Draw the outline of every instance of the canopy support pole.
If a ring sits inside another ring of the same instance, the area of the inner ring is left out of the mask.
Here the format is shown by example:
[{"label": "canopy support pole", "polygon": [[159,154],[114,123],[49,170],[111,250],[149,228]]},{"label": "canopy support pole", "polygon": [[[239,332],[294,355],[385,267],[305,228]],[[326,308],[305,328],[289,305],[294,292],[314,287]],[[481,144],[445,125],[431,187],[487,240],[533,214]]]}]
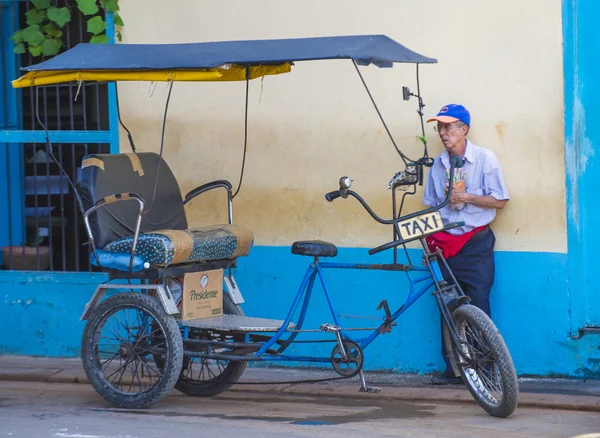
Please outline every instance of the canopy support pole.
[{"label": "canopy support pole", "polygon": [[415,161],[412,160],[401,152],[396,143],[378,107],[361,73],[355,60],[352,59],[353,64],[369,96],[380,119],[390,139],[396,150],[402,159],[405,165],[408,165],[407,161]]},{"label": "canopy support pole", "polygon": [[[417,95],[419,103],[419,108],[417,111],[420,117],[422,132],[423,139],[425,139],[425,133],[423,115],[424,117],[423,109],[425,106],[421,97],[420,85],[419,70],[419,65],[417,62],[416,67],[416,71],[417,91]],[[427,162],[428,154],[427,143],[428,142],[424,141],[424,158]],[[422,179],[422,174],[421,177]]]},{"label": "canopy support pole", "polygon": [[248,112],[249,92],[250,70],[250,65],[247,65],[246,70],[246,81],[245,104],[244,131],[244,141],[243,156],[242,165],[238,187],[232,197],[233,200],[240,191],[243,179],[245,166],[247,150],[248,130]]},{"label": "canopy support pole", "polygon": [[167,117],[171,94],[174,82],[171,81],[169,84],[169,89],[166,101],[163,119],[162,128],[160,150],[159,156],[160,158],[157,167],[156,175],[155,179],[152,199],[149,207],[141,212],[140,215],[145,215],[152,209],[156,195],[159,176],[160,169],[163,155],[165,134]]},{"label": "canopy support pole", "polygon": [[118,88],[117,81],[114,82],[115,88],[115,92],[116,104],[118,119],[119,123],[127,133],[131,148],[133,152],[133,153],[137,153],[133,138],[131,133],[122,121],[120,111],[119,99],[118,92]]}]

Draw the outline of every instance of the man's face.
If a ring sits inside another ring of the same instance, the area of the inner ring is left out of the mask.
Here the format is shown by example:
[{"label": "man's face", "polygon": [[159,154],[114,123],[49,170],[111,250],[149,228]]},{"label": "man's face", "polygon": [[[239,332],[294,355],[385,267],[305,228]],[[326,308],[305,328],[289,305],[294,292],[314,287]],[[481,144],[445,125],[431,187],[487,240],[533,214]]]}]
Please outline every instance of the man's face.
[{"label": "man's face", "polygon": [[452,152],[464,146],[468,129],[467,125],[459,126],[461,122],[444,123],[438,122],[436,129],[445,148]]}]

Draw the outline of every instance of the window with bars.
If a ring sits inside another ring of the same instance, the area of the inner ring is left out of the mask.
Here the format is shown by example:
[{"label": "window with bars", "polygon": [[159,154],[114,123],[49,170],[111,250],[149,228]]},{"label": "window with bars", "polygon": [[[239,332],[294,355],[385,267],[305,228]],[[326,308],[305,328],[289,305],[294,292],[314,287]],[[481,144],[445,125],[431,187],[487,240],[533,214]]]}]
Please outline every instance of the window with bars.
[{"label": "window with bars", "polygon": [[[71,187],[57,164],[48,156],[45,143],[40,143],[39,136],[34,140],[34,134],[43,129],[37,118],[52,132],[79,131],[106,133],[109,129],[109,86],[105,84],[69,84],[38,88],[26,88],[16,91],[9,82],[20,75],[18,67],[42,62],[44,57],[34,57],[30,54],[15,55],[9,38],[14,30],[26,26],[25,15],[30,6],[30,1],[0,1],[0,22],[2,29],[0,36],[0,47],[2,58],[0,97],[3,107],[0,113],[0,132],[19,133],[19,142],[13,139],[5,144],[0,136],[0,244],[2,251],[0,269],[11,270],[92,271],[97,269],[90,264],[85,228]],[[53,142],[54,155],[72,180],[76,182],[82,159],[87,153],[110,153],[111,145],[107,142],[73,143]],[[77,9],[73,9],[71,22],[65,25],[63,36],[64,50],[82,42],[88,42],[91,35],[85,32],[86,19]]]}]

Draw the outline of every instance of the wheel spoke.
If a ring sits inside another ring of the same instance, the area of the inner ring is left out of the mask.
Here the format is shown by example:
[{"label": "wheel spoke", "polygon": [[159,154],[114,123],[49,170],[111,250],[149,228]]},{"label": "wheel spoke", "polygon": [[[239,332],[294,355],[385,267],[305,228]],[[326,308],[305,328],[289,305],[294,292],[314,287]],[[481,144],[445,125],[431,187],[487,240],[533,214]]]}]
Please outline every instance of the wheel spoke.
[{"label": "wheel spoke", "polygon": [[[114,328],[114,322],[113,324],[112,320],[107,320],[107,323],[105,326],[107,329],[107,331],[112,332],[114,336],[116,336],[115,340],[119,341],[117,342],[121,342],[123,341],[123,337],[120,335],[118,327]],[[108,323],[110,323],[110,327],[108,326],[109,324]]]},{"label": "wheel spoke", "polygon": [[130,362],[131,370],[131,375],[130,384],[128,392],[132,392],[134,382],[135,382],[136,371],[134,367],[134,362],[136,362],[132,359]]},{"label": "wheel spoke", "polygon": [[[480,355],[485,356],[491,355],[491,351],[486,340],[484,339],[475,332],[473,330],[470,326],[470,325],[466,327],[470,333],[470,337],[476,339],[477,343],[476,345],[474,342],[470,344],[472,349]],[[477,347],[482,346],[486,351],[482,351]]]},{"label": "wheel spoke", "polygon": [[[129,364],[130,360],[127,360],[124,365],[121,366],[121,371],[118,382],[120,382],[121,389],[122,387],[123,389],[123,382],[122,384],[124,374],[125,374],[127,367]],[[112,382],[115,382],[114,378]],[[115,373],[112,374],[116,374],[116,371]]]},{"label": "wheel spoke", "polygon": [[483,367],[479,367],[479,369],[478,373],[480,377],[484,382],[488,383],[489,386],[496,391],[502,393],[501,382],[497,382],[500,384],[495,384],[492,380],[492,376]]},{"label": "wheel spoke", "polygon": [[110,364],[117,356],[118,358],[118,352],[117,352],[110,358],[105,361],[103,362],[105,363],[100,363],[100,368],[103,369],[105,364]]},{"label": "wheel spoke", "polygon": [[[148,369],[150,371],[154,370],[159,376],[163,374],[163,373],[160,369],[153,366],[147,361],[146,357],[141,357],[141,359]],[[165,363],[166,365],[166,361],[165,359]]]},{"label": "wheel spoke", "polygon": [[497,368],[493,352],[489,346],[488,342],[478,328],[472,326],[469,321],[462,321],[457,327],[461,341],[461,347],[465,355],[469,359],[469,363],[462,363],[459,358],[460,363],[465,369],[465,375],[467,379],[477,390],[480,395],[493,403],[498,403],[501,401],[503,392],[501,382],[499,386],[493,382],[493,377],[488,368],[490,367]]},{"label": "wheel spoke", "polygon": [[210,365],[209,365],[207,360],[205,362],[207,371],[208,371],[210,377],[211,375],[211,379],[217,377],[217,376],[211,369]]},{"label": "wheel spoke", "polygon": [[[148,363],[146,356],[154,354],[167,362],[164,356],[153,352],[157,348],[166,349],[167,345],[162,328],[158,326],[153,330],[147,330],[155,320],[152,315],[135,307],[127,307],[118,309],[106,316],[104,321],[99,328],[99,336],[95,351],[100,367],[105,379],[112,386],[127,393],[138,392],[133,388],[138,387],[143,392],[148,386],[152,387],[162,374],[160,370]],[[158,338],[160,344],[152,344],[152,340]],[[100,356],[109,356],[104,360],[100,360]],[[115,359],[119,356],[119,363],[115,365]],[[127,353],[126,359],[122,356]]]},{"label": "wheel spoke", "polygon": [[[209,359],[205,357],[194,357],[189,360],[188,364],[182,371],[181,378],[189,383],[202,385],[212,382],[218,379],[225,373],[233,362],[221,359]],[[223,342],[237,342],[234,336],[216,333],[200,330],[190,330],[189,338],[209,341],[213,340]],[[234,350],[234,347],[220,346],[212,350],[212,354],[226,354]],[[202,345],[193,350],[206,353],[205,347]]]}]

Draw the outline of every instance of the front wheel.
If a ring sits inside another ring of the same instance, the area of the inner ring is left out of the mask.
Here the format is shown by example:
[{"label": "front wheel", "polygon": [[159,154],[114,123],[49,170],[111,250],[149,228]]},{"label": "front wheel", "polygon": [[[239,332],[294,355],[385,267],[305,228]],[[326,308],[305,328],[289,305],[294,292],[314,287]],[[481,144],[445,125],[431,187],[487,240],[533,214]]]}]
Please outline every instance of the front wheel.
[{"label": "front wheel", "polygon": [[[509,351],[500,333],[490,318],[480,309],[472,305],[461,305],[451,314],[456,326],[460,345],[456,346],[445,323],[444,328],[444,336],[450,361],[459,371],[469,390],[479,405],[492,416],[499,417],[508,417],[516,409],[518,402],[518,385],[516,371]],[[464,356],[459,353],[458,349],[463,352]]]},{"label": "front wheel", "polygon": [[92,312],[84,330],[82,344],[82,361],[86,374],[95,390],[107,401],[116,407],[141,409],[150,406],[163,398],[174,386],[181,371],[183,359],[183,346],[180,331],[174,319],[165,313],[160,303],[154,298],[138,292],[118,294],[104,301]]}]

